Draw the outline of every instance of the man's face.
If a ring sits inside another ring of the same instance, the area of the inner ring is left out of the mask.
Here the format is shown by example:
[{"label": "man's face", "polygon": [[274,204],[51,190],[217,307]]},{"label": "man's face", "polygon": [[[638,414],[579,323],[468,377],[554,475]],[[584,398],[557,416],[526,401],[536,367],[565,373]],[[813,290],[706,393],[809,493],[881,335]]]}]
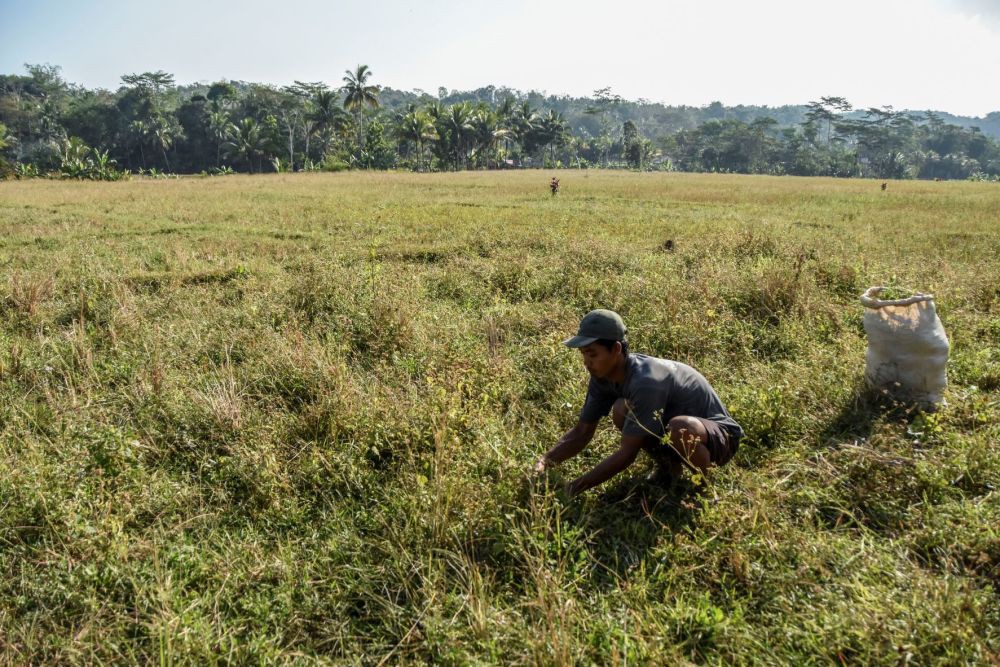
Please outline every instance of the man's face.
[{"label": "man's face", "polygon": [[588,372],[593,376],[599,379],[605,379],[610,376],[620,355],[620,344],[617,344],[609,350],[602,345],[596,342],[581,348],[580,349],[584,365]]}]

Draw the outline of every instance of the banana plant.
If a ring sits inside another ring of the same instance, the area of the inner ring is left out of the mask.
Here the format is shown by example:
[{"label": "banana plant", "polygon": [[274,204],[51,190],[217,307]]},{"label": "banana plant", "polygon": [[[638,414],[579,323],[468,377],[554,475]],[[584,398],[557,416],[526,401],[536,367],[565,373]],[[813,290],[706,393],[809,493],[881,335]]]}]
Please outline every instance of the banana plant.
[{"label": "banana plant", "polygon": [[89,159],[90,148],[80,139],[76,137],[71,137],[64,145],[62,154],[60,157],[60,171],[65,177],[80,179],[86,179],[90,177],[91,163]]}]

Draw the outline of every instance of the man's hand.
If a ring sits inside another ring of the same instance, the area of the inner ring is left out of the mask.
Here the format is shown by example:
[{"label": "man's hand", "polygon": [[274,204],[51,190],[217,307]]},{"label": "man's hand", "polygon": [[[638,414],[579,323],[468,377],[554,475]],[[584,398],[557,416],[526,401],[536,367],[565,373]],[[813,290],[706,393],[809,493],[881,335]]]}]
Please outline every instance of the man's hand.
[{"label": "man's hand", "polygon": [[590,471],[582,476],[574,480],[566,486],[566,492],[571,498],[588,489],[603,483],[632,464],[641,448],[643,441],[643,436],[623,436],[619,449],[601,462]]},{"label": "man's hand", "polygon": [[543,454],[537,461],[533,469],[533,473],[536,475],[540,475],[546,472],[552,464],[551,464],[547,458]]},{"label": "man's hand", "polygon": [[586,447],[592,438],[597,426],[596,422],[579,422],[566,433],[555,446],[543,455],[537,462],[534,468],[534,473],[542,473],[563,462],[575,456]]}]

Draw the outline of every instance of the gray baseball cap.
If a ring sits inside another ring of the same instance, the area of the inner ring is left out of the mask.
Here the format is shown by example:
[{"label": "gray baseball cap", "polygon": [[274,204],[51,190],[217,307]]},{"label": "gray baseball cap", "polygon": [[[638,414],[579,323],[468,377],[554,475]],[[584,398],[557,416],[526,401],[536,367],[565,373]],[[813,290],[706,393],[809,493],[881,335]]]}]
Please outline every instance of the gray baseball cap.
[{"label": "gray baseball cap", "polygon": [[576,336],[563,341],[564,345],[573,348],[582,348],[600,339],[619,341],[624,340],[627,330],[621,317],[615,312],[604,309],[597,309],[586,314],[582,319]]}]

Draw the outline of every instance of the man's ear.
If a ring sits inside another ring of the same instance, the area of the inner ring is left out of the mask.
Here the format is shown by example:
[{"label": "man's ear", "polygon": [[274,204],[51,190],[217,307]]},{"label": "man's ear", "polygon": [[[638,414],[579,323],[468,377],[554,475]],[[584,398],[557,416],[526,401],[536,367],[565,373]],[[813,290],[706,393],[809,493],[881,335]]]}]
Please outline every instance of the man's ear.
[{"label": "man's ear", "polygon": [[615,351],[615,355],[621,354],[623,350],[623,347],[621,341],[617,341],[616,340],[614,349]]}]

